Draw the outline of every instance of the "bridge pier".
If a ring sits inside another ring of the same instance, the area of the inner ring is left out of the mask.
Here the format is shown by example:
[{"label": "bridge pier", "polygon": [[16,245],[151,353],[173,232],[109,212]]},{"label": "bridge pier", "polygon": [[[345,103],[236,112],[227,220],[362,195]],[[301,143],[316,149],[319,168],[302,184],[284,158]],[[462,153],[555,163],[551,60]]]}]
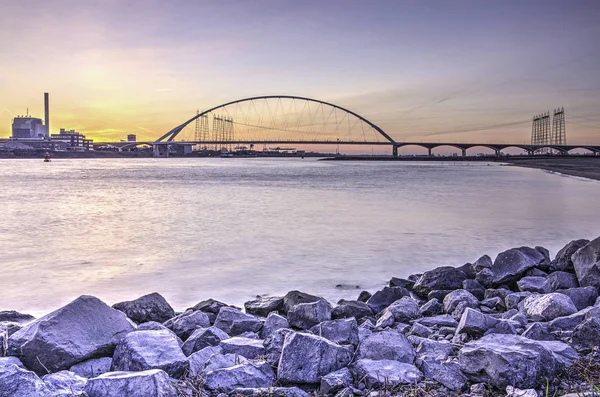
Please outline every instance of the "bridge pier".
[{"label": "bridge pier", "polygon": [[153,145],[153,153],[155,158],[168,158],[169,156],[169,150],[168,145]]},{"label": "bridge pier", "polygon": [[461,149],[462,153],[462,157],[466,157],[466,149]]},{"label": "bridge pier", "polygon": [[393,149],[392,153],[393,157],[398,157],[398,146],[394,145],[393,148]]},{"label": "bridge pier", "polygon": [[432,155],[432,148],[428,148],[428,156],[431,157]]},{"label": "bridge pier", "polygon": [[499,158],[500,156],[501,151],[499,149],[495,149],[495,154],[496,158]]}]

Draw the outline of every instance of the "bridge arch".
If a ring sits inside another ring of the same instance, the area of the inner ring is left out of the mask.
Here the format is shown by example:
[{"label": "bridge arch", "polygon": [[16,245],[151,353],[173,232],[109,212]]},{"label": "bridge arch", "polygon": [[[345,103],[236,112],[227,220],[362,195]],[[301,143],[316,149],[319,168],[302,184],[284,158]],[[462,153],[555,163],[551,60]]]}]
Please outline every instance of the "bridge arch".
[{"label": "bridge arch", "polygon": [[339,110],[348,114],[365,123],[392,144],[396,144],[395,140],[386,133],[378,126],[364,117],[348,109],[332,103],[312,98],[288,95],[265,95],[245,98],[232,101],[216,106],[201,112],[183,123],[174,128],[156,140],[153,144],[172,142],[183,129],[187,126],[201,117],[220,109],[232,105],[259,100],[278,99],[288,99],[305,101],[327,106]]}]

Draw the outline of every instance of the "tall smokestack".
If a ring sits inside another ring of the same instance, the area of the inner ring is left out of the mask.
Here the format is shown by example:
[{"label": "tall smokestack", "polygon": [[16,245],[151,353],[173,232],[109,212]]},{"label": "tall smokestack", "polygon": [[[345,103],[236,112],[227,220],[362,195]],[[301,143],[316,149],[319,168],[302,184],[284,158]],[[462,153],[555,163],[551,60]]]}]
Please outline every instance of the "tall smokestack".
[{"label": "tall smokestack", "polygon": [[50,127],[49,108],[49,95],[48,93],[44,93],[44,98],[45,118],[45,123],[47,131],[47,136],[50,137]]}]

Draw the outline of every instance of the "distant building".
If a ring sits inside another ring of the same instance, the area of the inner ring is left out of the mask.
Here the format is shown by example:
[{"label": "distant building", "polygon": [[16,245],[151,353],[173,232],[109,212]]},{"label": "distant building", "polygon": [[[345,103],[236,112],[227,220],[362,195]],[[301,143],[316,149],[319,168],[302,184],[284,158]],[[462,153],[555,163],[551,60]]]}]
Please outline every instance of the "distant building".
[{"label": "distant building", "polygon": [[134,134],[128,134],[127,137],[127,141],[130,142],[136,142],[136,135]]},{"label": "distant building", "polygon": [[61,128],[59,134],[51,134],[51,141],[64,142],[66,145],[66,150],[81,151],[93,150],[93,141],[89,139],[86,139],[84,135],[74,130],[66,130]]},{"label": "distant building", "polygon": [[12,125],[12,139],[43,139],[48,137],[48,132],[46,126],[43,125],[42,119],[37,118],[28,116],[24,116],[20,117],[14,117]]}]

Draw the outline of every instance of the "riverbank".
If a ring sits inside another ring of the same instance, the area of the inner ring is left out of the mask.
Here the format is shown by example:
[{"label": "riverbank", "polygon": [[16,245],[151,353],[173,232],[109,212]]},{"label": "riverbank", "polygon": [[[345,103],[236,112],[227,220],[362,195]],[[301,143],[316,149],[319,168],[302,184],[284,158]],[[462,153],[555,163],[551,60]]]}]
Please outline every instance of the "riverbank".
[{"label": "riverbank", "polygon": [[522,167],[541,169],[562,174],[592,179],[596,180],[600,180],[600,157],[596,156],[566,156],[564,157],[559,157],[533,158],[527,157],[511,159],[513,158],[504,159],[503,161],[511,165]]},{"label": "riverbank", "polygon": [[575,240],[565,245],[552,260],[546,248],[517,247],[500,253],[493,262],[488,255],[459,267],[444,266],[402,279],[393,277],[387,286],[375,292],[362,291],[356,300],[343,300],[334,305],[320,297],[293,290],[282,296],[264,296],[245,303],[243,310],[212,299],[204,300],[179,314],[157,293],[109,306],[93,296],[83,296],[40,319],[12,311],[0,313],[0,394],[53,397],[84,394],[90,397],[118,397],[125,389],[129,397],[155,395],[164,397],[235,396],[438,396],[532,396],[587,392],[600,383],[600,298],[600,237],[594,240]]}]

